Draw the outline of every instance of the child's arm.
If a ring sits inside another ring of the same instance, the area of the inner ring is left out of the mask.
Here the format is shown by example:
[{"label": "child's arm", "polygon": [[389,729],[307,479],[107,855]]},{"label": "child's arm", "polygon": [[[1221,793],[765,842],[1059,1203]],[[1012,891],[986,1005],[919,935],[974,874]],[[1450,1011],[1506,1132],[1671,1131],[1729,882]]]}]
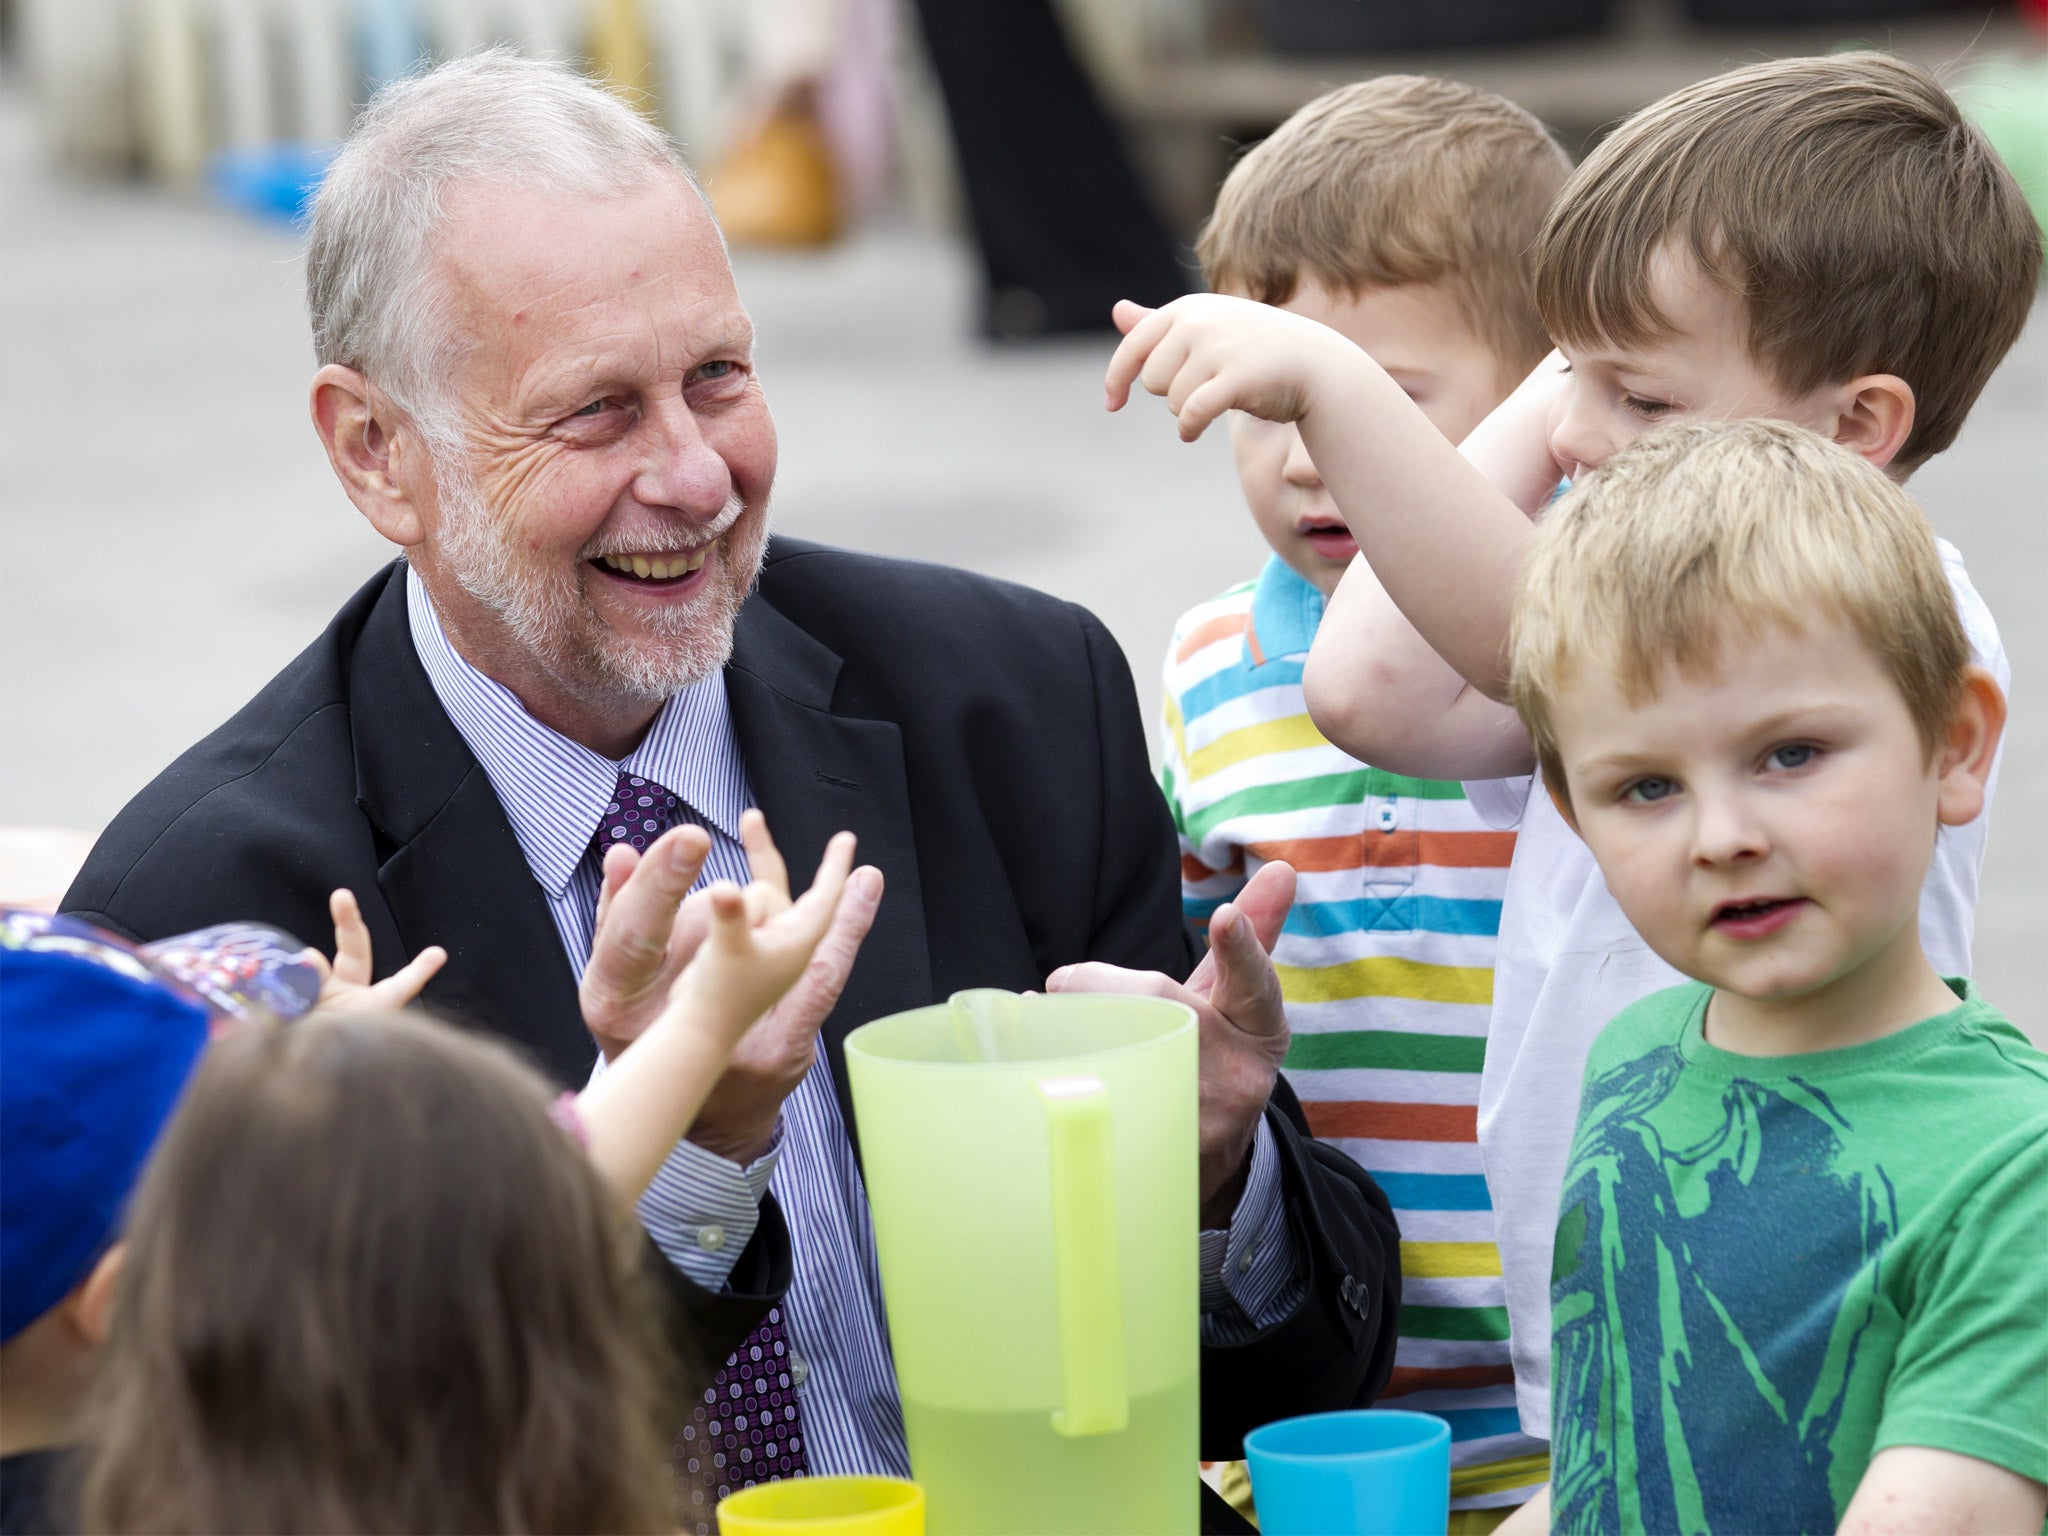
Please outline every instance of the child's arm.
[{"label": "child's arm", "polygon": [[741,1036],[800,978],[831,924],[852,867],[855,838],[842,832],[830,842],[809,892],[792,903],[785,868],[758,810],[744,815],[741,828],[755,879],[745,890],[723,881],[691,897],[708,907],[708,931],[676,980],[662,1013],[576,1098],[591,1157],[606,1180],[629,1199],[637,1199],[677,1142],[689,1129]]},{"label": "child's arm", "polygon": [[[1474,779],[1524,773],[1533,765],[1527,734],[1511,709],[1474,687],[1434,650],[1394,602],[1364,559],[1357,559],[1345,575],[1323,618],[1304,676],[1304,692],[1312,717],[1323,734],[1353,756],[1395,772],[1435,779]],[[1562,359],[1553,353],[1465,439],[1458,452],[1527,515],[1546,505],[1563,473],[1549,449],[1550,434],[1564,379]]]},{"label": "child's arm", "polygon": [[1473,688],[1434,650],[1396,606],[1362,556],[1353,560],[1327,609],[1304,668],[1303,691],[1310,715],[1321,734],[1354,758],[1392,772],[1425,779],[1464,780],[1503,777],[1530,772],[1533,755],[1527,732],[1512,709]]},{"label": "child's arm", "polygon": [[335,926],[335,958],[331,965],[318,950],[307,951],[313,962],[323,973],[323,982],[315,1007],[327,1011],[376,1011],[398,1009],[410,1003],[446,962],[447,952],[438,944],[422,950],[410,963],[383,981],[373,983],[372,941],[353,892],[344,888],[330,893],[330,913]]},{"label": "child's arm", "polygon": [[1894,1446],[1875,1455],[1858,1484],[1838,1528],[1839,1536],[1996,1536],[2040,1532],[2048,1507],[2048,1487],[1993,1463],[1949,1451],[1913,1446]]},{"label": "child's arm", "polygon": [[[1236,408],[1266,419],[1299,422],[1305,446],[1365,557],[1392,599],[1434,650],[1482,693],[1503,696],[1505,638],[1516,577],[1533,530],[1526,516],[1447,441],[1377,363],[1333,330],[1271,306],[1215,295],[1193,295],[1151,312],[1128,302],[1117,305],[1116,320],[1127,332],[1108,368],[1105,397],[1111,410],[1123,405],[1134,382],[1167,399],[1185,440],[1193,440],[1226,410]],[[1342,682],[1330,672],[1368,662],[1353,655],[1325,668],[1325,684]]]}]

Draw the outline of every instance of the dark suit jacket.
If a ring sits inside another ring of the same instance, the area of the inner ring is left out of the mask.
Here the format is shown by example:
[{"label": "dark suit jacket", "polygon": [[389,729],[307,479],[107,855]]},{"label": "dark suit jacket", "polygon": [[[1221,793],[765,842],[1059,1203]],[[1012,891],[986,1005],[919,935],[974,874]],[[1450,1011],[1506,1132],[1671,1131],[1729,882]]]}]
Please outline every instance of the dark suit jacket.
[{"label": "dark suit jacket", "polygon": [[[876,923],[822,1036],[850,1129],[842,1040],[854,1025],[971,987],[1038,988],[1056,966],[1091,959],[1185,976],[1197,950],[1180,912],[1175,831],[1151,777],[1128,667],[1112,638],[1087,611],[1026,589],[950,570],[776,539],[738,624],[727,676],[732,715],[753,790],[798,882],[807,881],[831,833],[849,827],[887,882]],[[451,954],[424,1001],[514,1041],[563,1081],[581,1083],[595,1056],[547,905],[486,776],[439,704],[410,641],[401,564],[365,585],[317,640],[233,718],[171,765],[124,809],[101,838],[63,905],[132,935],[151,939],[229,919],[263,919],[319,943],[331,936],[325,898],[338,885],[357,893],[382,975],[433,942]],[[1284,1083],[1267,1112],[1277,1138],[1291,1225],[1310,1272],[1309,1293],[1291,1317],[1249,1343],[1204,1351],[1204,1455],[1235,1456],[1244,1430],[1285,1414],[1368,1404],[1391,1372],[1398,1298],[1398,1236],[1385,1198],[1362,1169],[1314,1140]],[[771,1203],[725,1294],[710,1294],[671,1272],[668,1282],[705,1354],[722,1361],[789,1282],[789,1238]]]}]

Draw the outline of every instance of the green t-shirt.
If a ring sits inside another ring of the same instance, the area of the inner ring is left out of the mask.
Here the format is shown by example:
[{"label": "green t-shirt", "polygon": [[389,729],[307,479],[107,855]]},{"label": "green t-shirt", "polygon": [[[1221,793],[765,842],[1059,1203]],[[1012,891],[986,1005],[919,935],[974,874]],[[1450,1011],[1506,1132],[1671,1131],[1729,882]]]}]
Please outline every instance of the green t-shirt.
[{"label": "green t-shirt", "polygon": [[1561,1207],[1553,1275],[1553,1519],[1559,1532],[1832,1532],[1873,1455],[1895,1444],[1945,1448],[2048,1482],[2048,1060],[1964,982],[1952,982],[1961,1006],[1877,1041],[1830,1052],[1766,1058],[1735,1055],[1705,1043],[1701,1029],[1711,989],[1694,983],[1646,997],[1608,1024],[1591,1051]]}]

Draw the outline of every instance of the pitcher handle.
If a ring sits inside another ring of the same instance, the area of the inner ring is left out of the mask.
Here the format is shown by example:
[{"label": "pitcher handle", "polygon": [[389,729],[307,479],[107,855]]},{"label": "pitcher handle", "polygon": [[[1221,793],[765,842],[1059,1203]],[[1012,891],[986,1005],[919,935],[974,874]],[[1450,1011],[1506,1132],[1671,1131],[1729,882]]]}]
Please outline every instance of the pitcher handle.
[{"label": "pitcher handle", "polygon": [[1129,1411],[1115,1213],[1112,1109],[1110,1096],[1100,1080],[1090,1075],[1044,1079],[1036,1084],[1048,1113],[1054,1270],[1059,1325],[1063,1406],[1050,1414],[1054,1432],[1070,1437],[1116,1432],[1128,1427]]}]

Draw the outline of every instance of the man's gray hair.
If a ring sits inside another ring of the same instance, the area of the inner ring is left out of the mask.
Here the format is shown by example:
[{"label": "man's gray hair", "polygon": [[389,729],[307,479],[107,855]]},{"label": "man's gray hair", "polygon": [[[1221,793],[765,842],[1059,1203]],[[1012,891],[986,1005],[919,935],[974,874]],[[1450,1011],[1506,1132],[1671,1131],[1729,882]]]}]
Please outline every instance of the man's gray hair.
[{"label": "man's gray hair", "polygon": [[614,94],[559,63],[527,59],[501,48],[460,58],[386,86],[368,104],[332,164],[313,204],[307,263],[307,296],[317,361],[355,367],[406,410],[437,450],[453,445],[444,384],[457,353],[433,259],[433,247],[452,187],[509,184],[555,195],[606,197],[636,192],[665,174],[696,184],[672,139]]}]

